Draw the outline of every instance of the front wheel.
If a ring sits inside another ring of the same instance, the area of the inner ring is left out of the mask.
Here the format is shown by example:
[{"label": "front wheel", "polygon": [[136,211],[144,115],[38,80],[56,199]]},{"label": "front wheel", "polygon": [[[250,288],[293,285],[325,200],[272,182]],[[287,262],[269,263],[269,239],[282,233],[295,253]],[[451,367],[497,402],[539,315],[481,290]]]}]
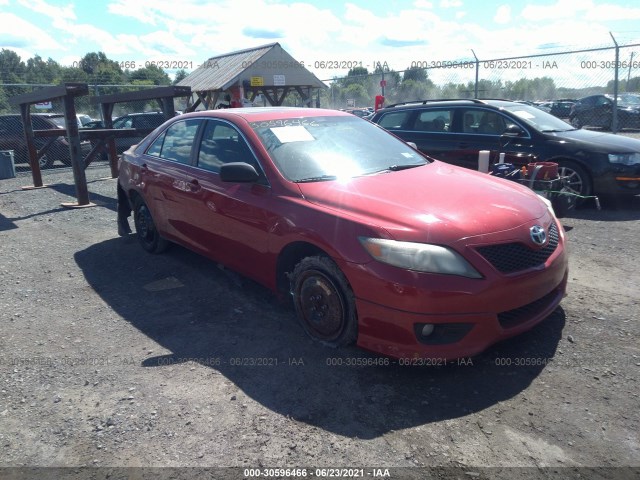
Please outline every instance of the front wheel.
[{"label": "front wheel", "polygon": [[44,154],[38,160],[39,166],[41,170],[44,169],[48,169],[52,167],[54,162],[51,158]]},{"label": "front wheel", "polygon": [[344,346],[353,343],[357,337],[357,316],[354,297],[353,293],[344,275],[337,266],[330,258],[322,256],[306,257],[296,265],[290,277],[291,281],[291,291],[296,312],[299,320],[306,333],[314,339],[332,347]]},{"label": "front wheel", "polygon": [[577,115],[570,119],[570,121],[571,125],[576,128],[580,130],[583,126],[583,124]]},{"label": "front wheel", "polygon": [[563,180],[563,186],[571,193],[583,197],[590,196],[592,193],[592,188],[590,176],[583,167],[572,161],[561,161],[558,162],[559,166],[559,175]]},{"label": "front wheel", "polygon": [[138,197],[134,203],[134,221],[137,237],[143,249],[150,253],[161,253],[169,247],[169,242],[160,235],[148,207],[142,199]]}]

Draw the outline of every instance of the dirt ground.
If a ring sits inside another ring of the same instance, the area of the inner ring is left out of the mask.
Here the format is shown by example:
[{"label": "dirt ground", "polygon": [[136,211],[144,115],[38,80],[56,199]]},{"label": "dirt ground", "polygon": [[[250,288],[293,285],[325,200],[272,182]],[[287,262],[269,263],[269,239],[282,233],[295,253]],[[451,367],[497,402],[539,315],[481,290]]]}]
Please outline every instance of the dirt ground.
[{"label": "dirt ground", "polygon": [[[136,478],[177,478],[183,468],[154,471],[148,467],[202,467],[188,472],[195,478],[282,478],[288,473],[277,469],[307,469],[288,472],[289,478],[621,478],[640,478],[640,274],[637,255],[640,251],[640,199],[598,210],[587,206],[562,219],[570,242],[570,291],[557,311],[531,332],[497,345],[477,358],[438,367],[365,366],[378,358],[356,348],[330,350],[309,340],[296,322],[291,306],[280,304],[269,291],[178,246],[158,257],[144,253],[134,237],[117,237],[115,206],[116,180],[107,178],[108,168],[88,169],[90,198],[96,207],[66,210],[59,204],[75,200],[72,173],[67,169],[45,174],[49,188],[25,191],[19,187],[31,184],[29,175],[0,181],[0,468],[0,478],[46,478],[46,472],[80,478],[106,471],[106,467],[146,467],[116,472],[137,472]],[[75,467],[67,470],[30,470],[25,467]],[[122,478],[112,472],[103,478]]]}]

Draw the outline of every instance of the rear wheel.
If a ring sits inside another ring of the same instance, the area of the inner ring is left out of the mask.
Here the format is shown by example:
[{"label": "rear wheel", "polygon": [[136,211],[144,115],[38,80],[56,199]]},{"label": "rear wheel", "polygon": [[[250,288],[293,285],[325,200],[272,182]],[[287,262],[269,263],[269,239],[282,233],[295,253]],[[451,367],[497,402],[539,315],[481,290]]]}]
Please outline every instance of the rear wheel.
[{"label": "rear wheel", "polygon": [[153,254],[161,253],[169,247],[169,242],[160,235],[157,229],[149,208],[139,196],[134,202],[134,221],[137,237],[143,249]]},{"label": "rear wheel", "polygon": [[337,266],[330,258],[322,256],[306,257],[296,265],[291,276],[291,290],[294,304],[298,318],[307,334],[322,343],[334,347],[344,346],[353,343],[357,337],[357,317],[353,293],[344,275]]}]

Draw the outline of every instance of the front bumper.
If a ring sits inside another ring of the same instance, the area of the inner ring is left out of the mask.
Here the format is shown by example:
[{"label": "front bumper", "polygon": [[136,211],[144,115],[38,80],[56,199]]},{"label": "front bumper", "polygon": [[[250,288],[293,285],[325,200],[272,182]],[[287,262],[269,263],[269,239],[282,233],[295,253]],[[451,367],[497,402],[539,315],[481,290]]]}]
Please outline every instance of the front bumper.
[{"label": "front bumper", "polygon": [[[471,244],[465,256],[483,275],[483,279],[472,279],[449,275],[438,275],[413,272],[374,262],[364,265],[347,264],[342,267],[354,290],[358,315],[358,346],[391,357],[408,359],[413,358],[454,359],[478,354],[494,343],[526,331],[542,321],[556,309],[565,295],[568,275],[568,256],[565,248],[564,235],[560,234],[558,246],[543,264],[513,273],[500,273],[481,257],[473,255],[479,244]],[[425,324],[434,325],[434,334],[423,337],[420,331]]]}]

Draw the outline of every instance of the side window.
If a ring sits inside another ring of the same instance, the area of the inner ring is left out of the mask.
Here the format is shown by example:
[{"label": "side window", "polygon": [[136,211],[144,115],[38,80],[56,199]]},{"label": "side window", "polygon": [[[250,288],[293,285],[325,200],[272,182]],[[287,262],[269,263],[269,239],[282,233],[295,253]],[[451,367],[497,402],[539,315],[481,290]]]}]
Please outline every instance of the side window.
[{"label": "side window", "polygon": [[412,113],[413,112],[409,110],[388,113],[383,115],[378,122],[380,126],[388,130],[401,129],[406,125],[408,118]]},{"label": "side window", "polygon": [[47,121],[40,117],[31,115],[31,120],[32,126],[34,130],[44,130],[56,128],[47,122]]},{"label": "side window", "polygon": [[202,121],[199,119],[191,119],[175,122],[151,144],[146,153],[149,155],[158,156],[164,159],[183,164],[190,164],[191,156],[191,149],[199,127]]},{"label": "side window", "polygon": [[141,129],[152,130],[156,128],[161,125],[164,121],[163,115],[147,114],[149,115],[141,115],[137,117],[134,123],[134,128]]},{"label": "side window", "polygon": [[213,120],[209,120],[206,126],[203,134],[198,157],[197,166],[204,169],[214,172],[219,172],[221,165],[225,163],[240,162],[245,162],[254,166],[259,173],[261,171],[254,157],[245,141],[236,129],[227,124]]},{"label": "side window", "polygon": [[436,110],[426,110],[419,113],[414,122],[414,124],[411,129],[415,131],[436,132],[445,132],[449,131],[452,123],[453,111],[445,109],[438,109]]},{"label": "side window", "polygon": [[117,119],[117,120],[113,122],[113,128],[132,128],[132,124],[133,122],[132,117],[125,117],[123,118]]},{"label": "side window", "polygon": [[17,134],[23,134],[23,126],[21,118],[18,116],[16,117],[6,117],[0,119],[0,131],[4,133]]},{"label": "side window", "polygon": [[463,133],[474,133],[486,135],[501,135],[509,125],[513,123],[499,113],[493,111],[481,109],[466,109],[463,113]]}]

